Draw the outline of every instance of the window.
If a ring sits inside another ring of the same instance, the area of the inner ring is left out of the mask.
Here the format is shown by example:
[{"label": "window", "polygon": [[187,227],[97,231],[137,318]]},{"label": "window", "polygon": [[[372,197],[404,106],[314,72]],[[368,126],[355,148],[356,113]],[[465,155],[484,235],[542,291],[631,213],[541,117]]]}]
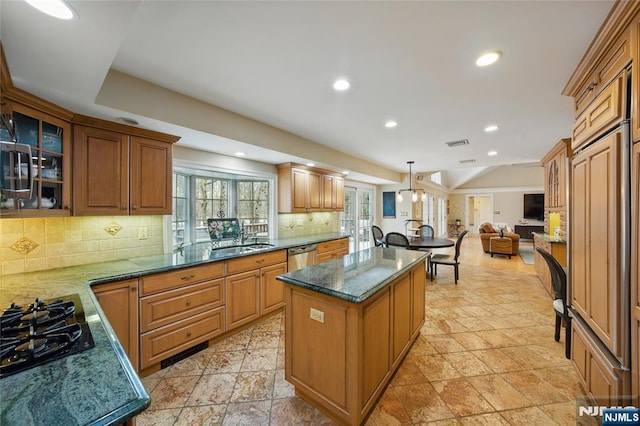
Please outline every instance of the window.
[{"label": "window", "polygon": [[345,187],[344,196],[345,196],[344,211],[340,213],[341,231],[347,233],[350,238],[350,253],[374,246],[373,245],[371,232],[372,218],[371,214],[373,202],[373,191],[369,189],[363,188]]},{"label": "window", "polygon": [[237,217],[245,228],[246,232],[255,236],[269,236],[268,225],[270,221],[270,181],[263,179],[252,179],[208,171],[176,169],[173,174],[173,212],[172,223],[173,245],[191,244],[210,240],[207,230],[207,219],[223,217]]},{"label": "window", "polygon": [[443,183],[442,182],[442,176],[441,172],[437,172],[432,174],[431,174],[430,178],[432,182],[439,184]]}]

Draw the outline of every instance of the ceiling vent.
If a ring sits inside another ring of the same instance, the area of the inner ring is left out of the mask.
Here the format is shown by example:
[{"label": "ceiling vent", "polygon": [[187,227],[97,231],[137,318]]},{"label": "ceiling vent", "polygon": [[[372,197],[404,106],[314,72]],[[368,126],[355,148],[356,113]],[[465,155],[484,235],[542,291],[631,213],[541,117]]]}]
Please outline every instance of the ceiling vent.
[{"label": "ceiling vent", "polygon": [[463,164],[468,163],[473,163],[477,161],[474,159],[468,159],[466,160],[459,160],[459,163]]},{"label": "ceiling vent", "polygon": [[453,147],[465,145],[468,145],[469,143],[468,139],[461,139],[461,140],[446,142],[446,143],[449,147]]}]

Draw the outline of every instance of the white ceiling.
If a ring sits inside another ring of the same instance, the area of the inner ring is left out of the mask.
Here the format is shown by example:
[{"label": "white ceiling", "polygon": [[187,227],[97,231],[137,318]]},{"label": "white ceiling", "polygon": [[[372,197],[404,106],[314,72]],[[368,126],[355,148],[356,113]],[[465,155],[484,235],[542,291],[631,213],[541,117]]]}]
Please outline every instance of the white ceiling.
[{"label": "white ceiling", "polygon": [[[469,175],[469,169],[485,170],[492,166],[538,161],[559,139],[570,136],[573,112],[571,99],[561,96],[561,91],[609,11],[612,1],[361,1],[282,1],[69,1],[80,17],[76,22],[62,22],[41,14],[21,0],[3,0],[0,6],[0,36],[15,85],[76,112],[112,119],[119,115],[137,118],[142,126],[183,136],[179,144],[231,155],[238,149],[235,141],[152,119],[100,105],[95,101],[110,68],[268,124],[396,172],[407,172],[406,160],[415,160],[414,172],[461,169],[459,175]],[[255,143],[240,145],[250,159],[274,163],[296,160],[315,160],[262,148]],[[503,52],[502,60],[489,68],[477,68],[474,63],[479,53],[496,49]],[[347,92],[335,92],[330,86],[337,77],[347,77],[353,86]],[[468,138],[470,145],[449,149],[444,142]],[[360,170],[357,177],[376,183],[376,174]],[[391,118],[398,122],[396,129],[385,129],[384,122]],[[482,130],[489,124],[499,125],[499,131],[489,134]],[[486,155],[491,149],[499,152],[494,158]],[[458,161],[476,159],[466,167]]]}]

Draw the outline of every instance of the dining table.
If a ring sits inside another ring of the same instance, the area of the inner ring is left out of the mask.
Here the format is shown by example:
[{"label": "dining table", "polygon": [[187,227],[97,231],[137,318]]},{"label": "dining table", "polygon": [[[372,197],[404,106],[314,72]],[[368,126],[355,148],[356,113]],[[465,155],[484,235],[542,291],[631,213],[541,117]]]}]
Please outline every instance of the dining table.
[{"label": "dining table", "polygon": [[446,238],[442,238],[422,236],[416,236],[414,237],[409,237],[409,248],[414,250],[440,248],[451,247],[455,245],[455,241]]}]

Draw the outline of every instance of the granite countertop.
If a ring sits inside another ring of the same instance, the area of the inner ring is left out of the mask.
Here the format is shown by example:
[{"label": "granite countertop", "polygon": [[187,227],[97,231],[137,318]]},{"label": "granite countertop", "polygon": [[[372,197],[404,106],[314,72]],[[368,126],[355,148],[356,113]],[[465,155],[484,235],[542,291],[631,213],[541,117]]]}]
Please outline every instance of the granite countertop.
[{"label": "granite countertop", "polygon": [[544,241],[551,243],[555,243],[566,244],[566,242],[562,237],[548,234],[544,233],[533,233]]},{"label": "granite countertop", "polygon": [[287,283],[309,289],[355,303],[362,303],[381,289],[419,262],[424,262],[427,256],[426,252],[391,248],[373,247],[336,259],[278,276],[278,279]]},{"label": "granite countertop", "polygon": [[0,379],[0,424],[14,425],[21,424],[46,425],[54,424],[75,425],[93,424],[97,425],[114,424],[141,412],[150,405],[150,398],[134,370],[117,338],[90,289],[92,285],[137,277],[230,258],[289,248],[311,243],[321,242],[347,237],[340,233],[329,233],[302,237],[263,241],[272,245],[257,252],[248,252],[240,254],[222,254],[213,250],[210,242],[186,247],[181,251],[175,253],[27,273],[0,276],[0,308],[8,307],[12,302],[27,305],[37,297],[44,300],[78,293],[94,340],[96,347]]}]

